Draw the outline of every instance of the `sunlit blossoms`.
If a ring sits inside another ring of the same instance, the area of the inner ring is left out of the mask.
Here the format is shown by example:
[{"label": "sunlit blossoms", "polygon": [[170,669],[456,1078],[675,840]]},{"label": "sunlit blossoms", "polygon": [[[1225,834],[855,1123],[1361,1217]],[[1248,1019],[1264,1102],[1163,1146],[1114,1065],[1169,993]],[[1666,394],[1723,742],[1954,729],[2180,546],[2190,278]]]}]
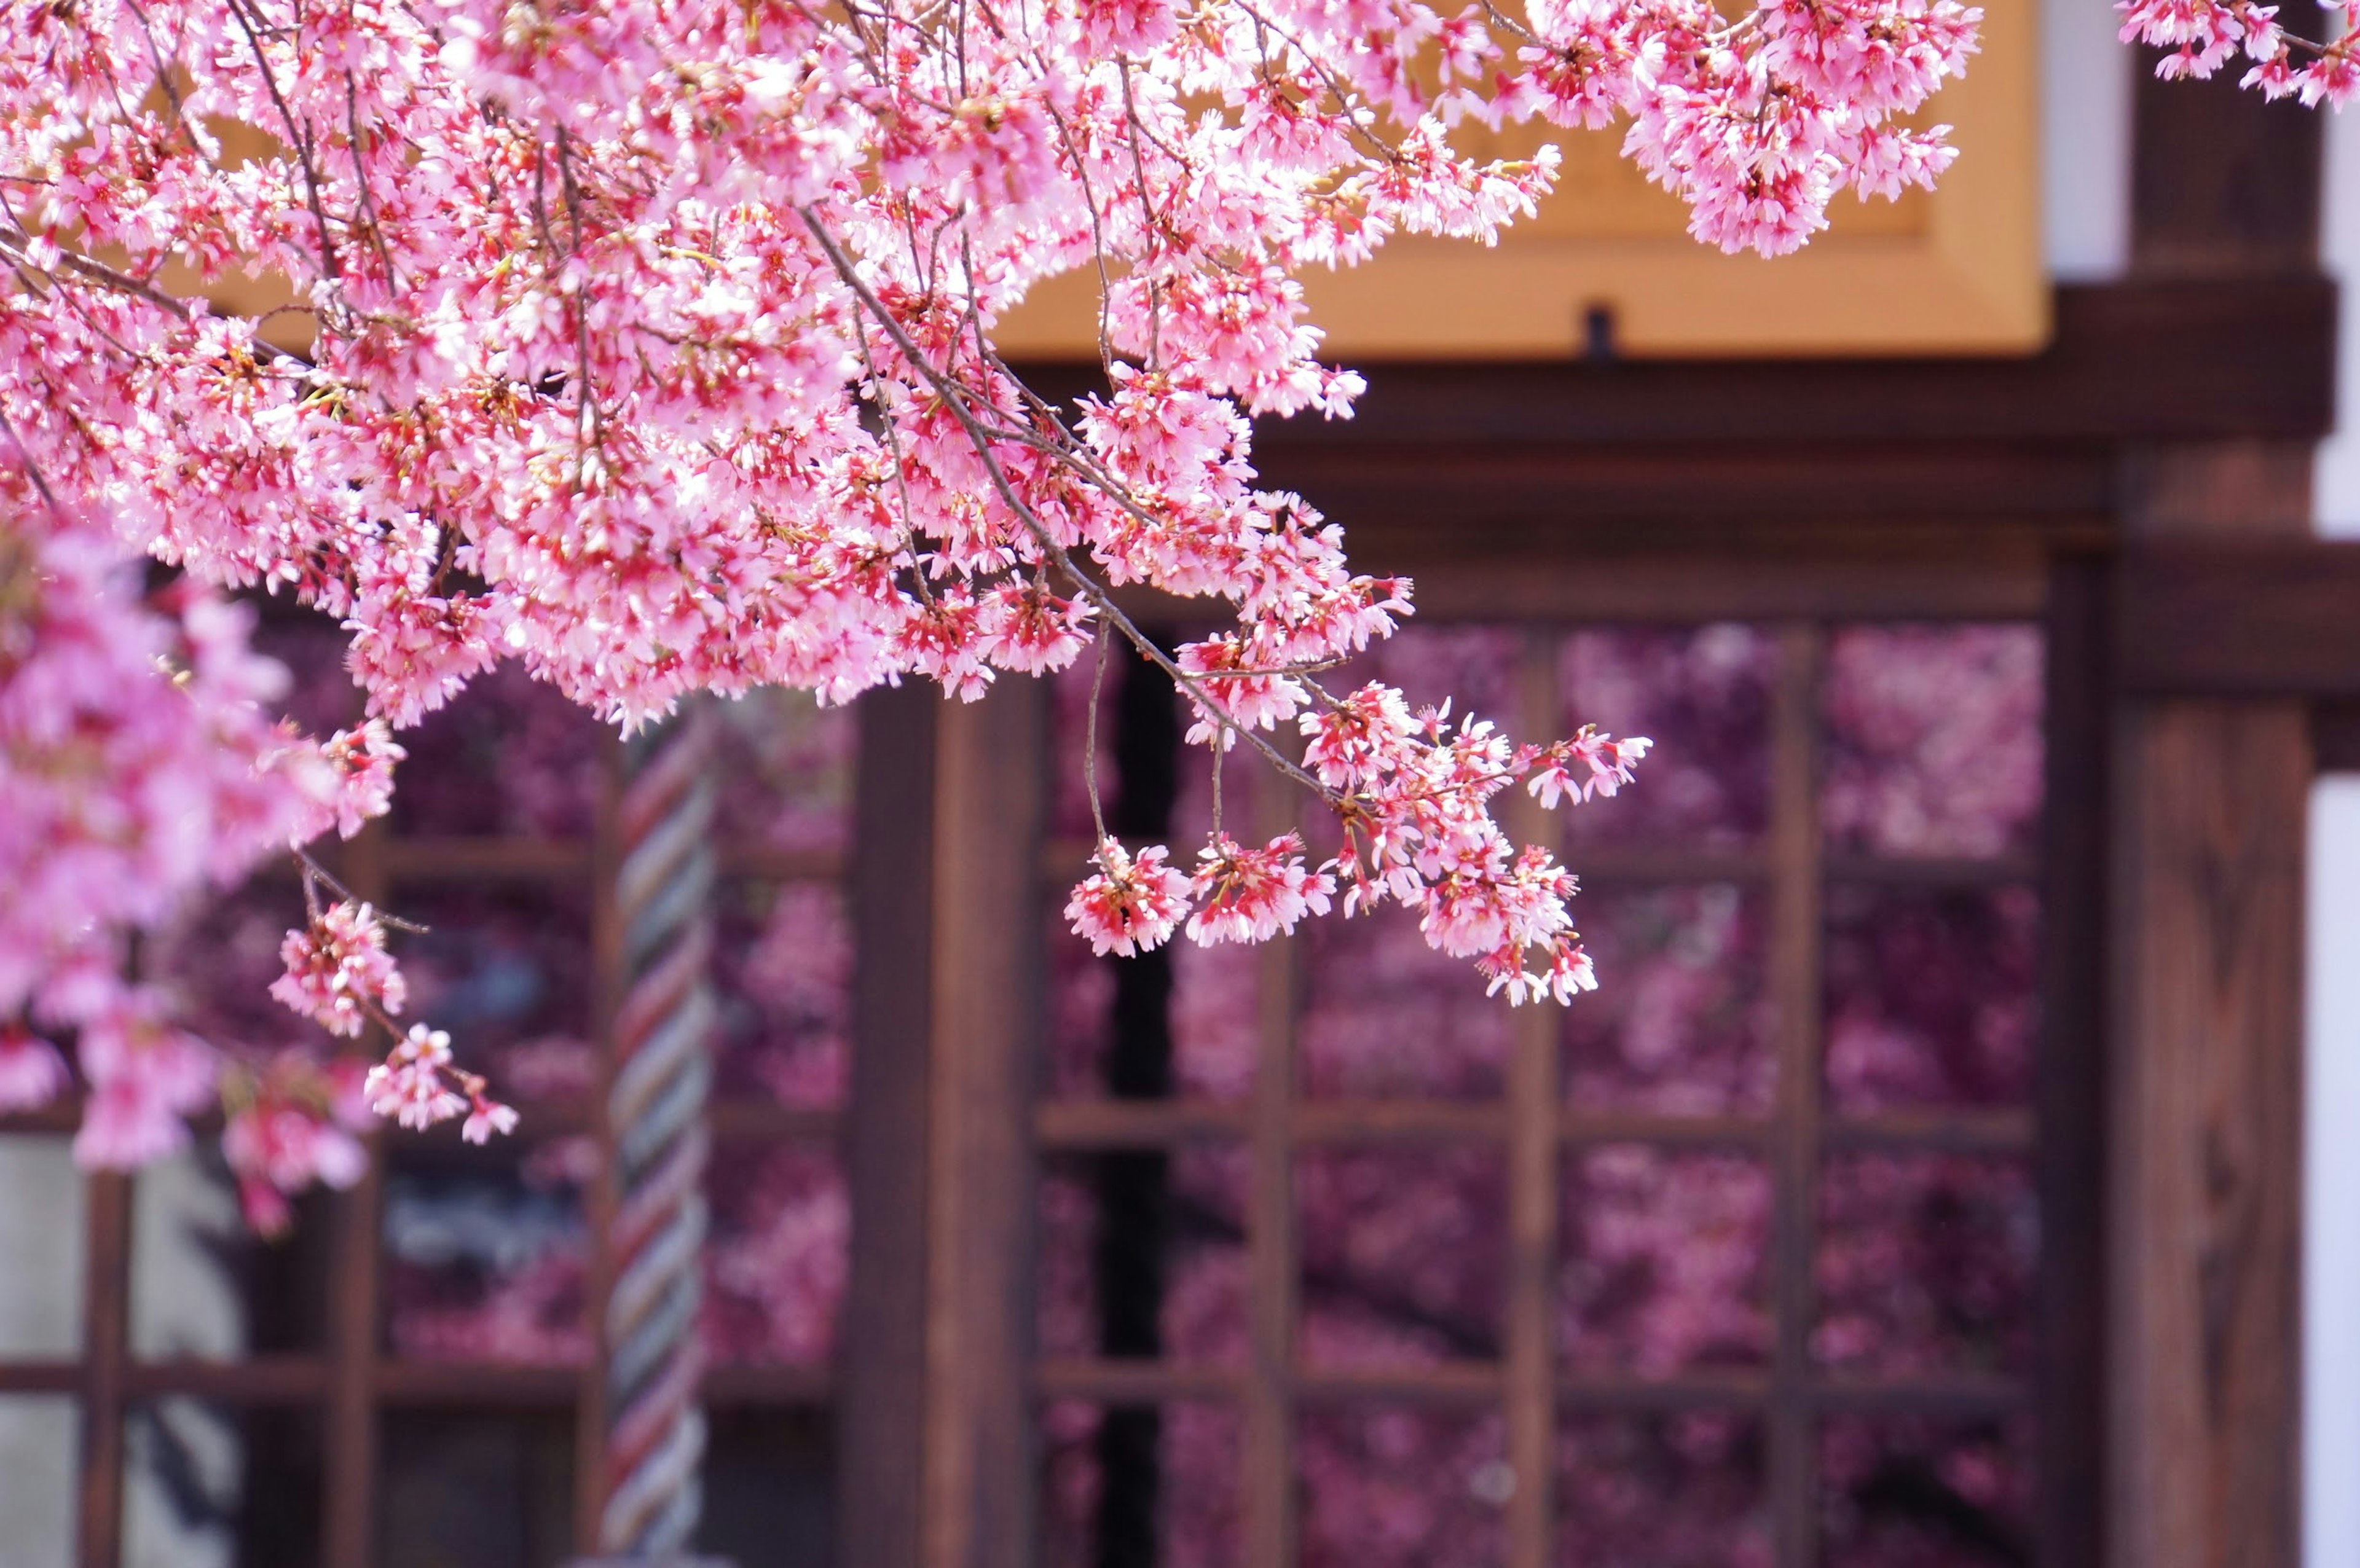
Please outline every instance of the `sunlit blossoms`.
[{"label": "sunlit blossoms", "polygon": [[485,1079],[455,1067],[448,1033],[415,1023],[382,1062],[369,1070],[363,1090],[369,1110],[379,1116],[391,1117],[406,1127],[421,1130],[464,1115],[462,1132],[467,1141],[483,1144],[495,1133],[511,1132],[519,1121],[516,1111],[487,1097]]},{"label": "sunlit blossoms", "polygon": [[2256,5],[2247,0],[2119,0],[2116,8],[2124,18],[2120,35],[2125,41],[2136,39],[2167,50],[2156,71],[2164,78],[2207,78],[2241,57],[2248,64],[2240,82],[2271,99],[2296,96],[2308,106],[2325,103],[2339,109],[2360,96],[2360,0],[2320,0],[2334,37],[2323,44],[2300,37],[2279,25],[2279,6]]},{"label": "sunlit blossoms", "polygon": [[1127,957],[1163,944],[1187,911],[1188,877],[1164,863],[1169,852],[1161,846],[1145,849],[1134,859],[1115,840],[1102,840],[1096,856],[1099,869],[1076,887],[1065,913],[1077,933],[1089,940],[1098,955],[1113,953]]},{"label": "sunlit blossoms", "polygon": [[250,1225],[267,1236],[284,1232],[292,1219],[289,1197],[317,1182],[339,1189],[351,1186],[366,1171],[366,1156],[355,1134],[355,1127],[367,1118],[348,1089],[352,1079],[322,1072],[300,1057],[286,1056],[255,1073],[240,1075],[224,1088],[227,1116],[222,1138],[223,1153],[236,1181],[241,1205]]},{"label": "sunlit blossoms", "polygon": [[386,949],[384,930],[369,904],[344,901],[323,909],[304,930],[289,931],[280,952],[287,973],[271,985],[271,995],[294,1011],[314,1019],[334,1035],[357,1036],[373,1015],[401,1013],[408,987]]},{"label": "sunlit blossoms", "polygon": [[[1092,634],[1126,639],[1187,691],[1204,742],[1297,774],[1344,822],[1349,848],[1331,868],[1296,871],[1215,845],[1201,933],[1265,937],[1339,887],[1347,908],[1448,897],[1429,934],[1500,930],[1484,966],[1558,995],[1578,971],[1555,871],[1530,864],[1488,823],[1488,802],[1542,757],[1477,727],[1373,731],[1349,779],[1297,770],[1278,738],[1337,711],[1317,677],[1409,613],[1409,583],[1352,572],[1338,531],[1299,498],[1256,487],[1250,418],[1351,411],[1360,377],[1324,363],[1296,273],[1363,261],[1396,233],[1492,241],[1551,189],[1557,155],[1486,160],[1453,147],[1462,122],[1626,125],[1625,149],[1719,247],[1775,254],[1803,244],[1840,191],[1888,195],[1935,180],[1952,153],[1919,112],[1973,52],[1979,12],[1954,0],[1539,0],[1446,12],[1419,0],[812,6],[668,0],[79,0],[0,15],[0,1015],[60,1037],[137,999],[117,981],[121,939],[267,852],[384,811],[402,730],[508,658],[611,721],[644,722],[692,691],[787,684],[835,702],[914,675],[963,698],[1082,657]],[[368,720],[322,746],[262,721],[275,681],[224,590],[283,594],[342,622]],[[1104,387],[1070,407],[1035,397],[995,351],[996,327],[1043,281],[1068,274],[1095,290]],[[1184,918],[1145,853],[1076,890],[1086,935],[1137,943]],[[1122,584],[1206,599],[1234,624],[1175,651],[1154,647],[1114,601]],[[423,1058],[395,1064],[397,1113],[436,1119]],[[144,1111],[91,1145],[121,1155],[158,1144]],[[276,303],[234,317],[205,302],[244,277]],[[1625,778],[1636,749],[1582,759],[1599,793]],[[177,574],[152,604],[133,581],[146,568]]]}]

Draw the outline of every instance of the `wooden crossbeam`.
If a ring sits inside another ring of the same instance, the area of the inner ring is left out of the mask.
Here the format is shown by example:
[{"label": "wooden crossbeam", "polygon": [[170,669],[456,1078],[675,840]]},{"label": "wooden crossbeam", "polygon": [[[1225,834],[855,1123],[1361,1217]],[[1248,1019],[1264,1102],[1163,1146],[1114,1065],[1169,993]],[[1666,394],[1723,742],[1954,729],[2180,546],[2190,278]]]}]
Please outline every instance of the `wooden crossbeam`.
[{"label": "wooden crossbeam", "polygon": [[2290,540],[2246,543],[2153,543],[2125,553],[2116,565],[2114,675],[2118,688],[2134,694],[2154,696],[2283,697],[2360,701],[2360,541]]}]

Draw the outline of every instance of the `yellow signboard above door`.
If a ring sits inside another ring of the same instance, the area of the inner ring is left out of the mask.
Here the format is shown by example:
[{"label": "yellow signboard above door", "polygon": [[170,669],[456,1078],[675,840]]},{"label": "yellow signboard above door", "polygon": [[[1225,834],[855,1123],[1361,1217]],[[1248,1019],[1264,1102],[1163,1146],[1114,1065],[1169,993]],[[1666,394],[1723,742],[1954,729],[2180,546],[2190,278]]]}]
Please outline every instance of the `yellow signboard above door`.
[{"label": "yellow signboard above door", "polygon": [[[1414,236],[1393,239],[1365,267],[1304,277],[1314,321],[1328,331],[1330,352],[1343,360],[1550,358],[1582,353],[1601,310],[1617,353],[1630,356],[2009,354],[2037,351],[2049,333],[2048,293],[2040,253],[2035,0],[1983,0],[1983,49],[1964,78],[1936,95],[1928,119],[1950,124],[1961,156],[1932,193],[1914,192],[1896,203],[1839,197],[1826,229],[1799,254],[1775,259],[1723,256],[1686,234],[1686,209],[1617,155],[1621,132],[1512,131],[1489,150],[1513,158],[1553,135],[1564,152],[1563,179],[1538,215],[1509,231],[1496,248]],[[1073,273],[1041,289],[996,334],[1003,353],[1032,359],[1095,357],[1095,276]]]}]

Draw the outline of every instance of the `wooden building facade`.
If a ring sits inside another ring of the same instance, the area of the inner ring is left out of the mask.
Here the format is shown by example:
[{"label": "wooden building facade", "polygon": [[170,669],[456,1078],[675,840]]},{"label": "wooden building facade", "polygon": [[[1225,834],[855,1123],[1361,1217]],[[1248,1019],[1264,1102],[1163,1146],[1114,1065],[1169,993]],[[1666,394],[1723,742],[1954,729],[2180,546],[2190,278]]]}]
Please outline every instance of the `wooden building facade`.
[{"label": "wooden building facade", "polygon": [[[1217,1409],[1235,1444],[1235,1551],[1243,1568],[1305,1562],[1305,1424],[1341,1406],[1461,1412],[1495,1423],[1489,1540],[1505,1568],[1592,1561],[1568,1545],[1561,1443],[1568,1421],[1732,1411],[1759,1432],[1761,1542],[1775,1568],[1851,1560],[1829,1541],[1823,1432],[1838,1421],[1969,1421],[2019,1433],[2034,1486],[2022,1533],[1967,1560],[2114,1568],[2294,1568],[2299,1559],[2302,875],[2305,791],[2321,766],[2360,767],[2360,549],[2311,538],[2310,452],[2332,426],[2336,292],[2318,271],[2319,120],[2226,88],[2141,82],[2136,91],[2130,274],[1989,311],[1999,338],[2034,321],[2035,351],[1668,359],[1618,353],[1611,312],[1581,356],[1385,362],[1355,420],[1258,431],[1262,472],[1347,524],[1360,565],[1415,576],[1424,622],[1488,627],[1513,643],[1508,699],[1524,730],[1552,727],[1563,639],[1589,625],[1754,627],[1772,652],[1762,831],[1739,847],[1581,844],[1571,862],[1592,887],[1741,885],[1762,909],[1775,1090],[1755,1111],[1691,1116],[1569,1100],[1554,1019],[1520,1013],[1491,1093],[1356,1098],[1304,1089],[1297,950],[1279,943],[1253,959],[1252,1078],[1229,1099],[1193,1100],[1156,1078],[1084,1100],[1040,1090],[1053,960],[1044,909],[1077,860],[1057,821],[1054,694],[1013,681],[970,707],[912,688],[862,701],[847,836],[814,848],[723,844],[724,876],[840,898],[851,951],[848,1091],[834,1107],[720,1107],[722,1147],[833,1149],[851,1216],[843,1309],[825,1365],[716,1367],[705,1390],[716,1423],[758,1432],[748,1491],[812,1496],[807,1557],[858,1568],[1022,1568],[1043,1561],[1043,1410]],[[360,1568],[422,1562],[401,1530],[458,1493],[387,1479],[454,1413],[492,1410],[533,1433],[502,1486],[530,1492],[540,1523],[511,1561],[553,1558],[595,1513],[595,1364],[421,1364],[388,1351],[382,1328],[388,1176],[309,1208],[301,1241],[263,1274],[317,1329],[247,1334],[229,1358],[139,1344],[133,1182],[100,1175],[79,1200],[80,1323],[69,1351],[0,1352],[0,1396],[71,1409],[78,1568],[126,1568],[127,1439],[142,1409],[191,1399],[248,1413],[247,1473],[309,1499],[224,1561]],[[1829,751],[1820,676],[1850,627],[1891,625],[2025,627],[2040,647],[2044,807],[2032,838],[1964,854],[1879,856],[1830,838],[1817,801]],[[2017,1105],[1863,1112],[1830,1100],[1821,1066],[1830,908],[1854,889],[2025,889],[2039,909],[2037,1058]],[[2022,1166],[2038,1207],[2025,1360],[1989,1367],[1835,1368],[1813,1340],[1826,1161],[1855,1156],[1994,1158]],[[1766,1345],[1757,1365],[1661,1371],[1571,1356],[1555,1325],[1571,1150],[1738,1150],[1767,1183]],[[1497,1163],[1501,1249],[1495,1341],[1396,1367],[1317,1363],[1302,1345],[1306,1236],[1296,1180],[1328,1151],[1461,1149]],[[1045,1344],[1040,1324],[1041,1172],[1054,1163],[1240,1151],[1238,1282],[1245,1351],[1229,1361]],[[364,839],[345,874],[366,893],[542,881],[585,889],[579,986],[594,1032],[611,996],[611,810],[563,844],[534,833]],[[54,1136],[61,1122],[21,1117],[0,1132]],[[804,1454],[767,1480],[759,1454]],[[1293,808],[1254,804],[1274,831]]]}]

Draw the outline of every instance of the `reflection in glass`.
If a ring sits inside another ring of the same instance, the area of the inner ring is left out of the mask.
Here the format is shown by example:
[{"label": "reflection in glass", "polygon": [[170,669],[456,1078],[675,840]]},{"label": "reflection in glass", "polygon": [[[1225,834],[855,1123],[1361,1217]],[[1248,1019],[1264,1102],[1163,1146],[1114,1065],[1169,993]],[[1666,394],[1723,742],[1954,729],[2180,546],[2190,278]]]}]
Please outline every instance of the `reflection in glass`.
[{"label": "reflection in glass", "polygon": [[[1170,1151],[1137,1150],[1054,1157],[1046,1161],[1038,1198],[1040,1225],[1038,1333],[1043,1354],[1061,1357],[1147,1356],[1196,1365],[1240,1365],[1247,1350],[1246,1248],[1247,1156],[1243,1149],[1199,1146]],[[1126,1210],[1126,1224],[1109,1227],[1106,1199],[1110,1191]]]},{"label": "reflection in glass", "polygon": [[402,888],[395,901],[402,916],[429,929],[403,939],[399,950],[410,996],[406,1015],[448,1031],[460,1066],[489,1075],[495,1094],[528,1103],[568,1099],[586,1094],[596,1070],[591,1038],[590,919],[585,888],[574,884],[470,882]]},{"label": "reflection in glass", "polygon": [[558,1568],[570,1552],[574,1443],[570,1416],[541,1413],[501,1415],[394,1410],[382,1417],[377,1519],[380,1568]]},{"label": "reflection in glass", "polygon": [[1563,1568],[1770,1568],[1772,1554],[1763,1423],[1757,1415],[1699,1410],[1657,1415],[1584,1414],[1567,1418],[1559,1426],[1557,1454],[1558,1564]]},{"label": "reflection in glass", "polygon": [[1766,1279],[1771,1203],[1769,1177],[1757,1160],[1737,1155],[1677,1153],[1628,1144],[1597,1149],[1568,1157],[1563,1199],[1557,1312],[1559,1348],[1568,1366],[1586,1370],[1661,1376],[1706,1366],[1758,1365],[1766,1357],[1770,1336]]},{"label": "reflection in glass", "polygon": [[324,1031],[269,996],[268,987],[285,971],[279,952],[288,931],[306,924],[306,906],[296,878],[274,874],[281,867],[268,867],[233,891],[189,903],[145,947],[142,959],[148,974],[170,989],[178,1019],[209,1043],[241,1052],[266,1053],[294,1046],[313,1051],[330,1040]]},{"label": "reflection in glass", "polygon": [[306,735],[322,741],[338,729],[351,726],[360,715],[362,696],[345,669],[344,657],[352,637],[329,615],[300,610],[284,599],[267,602],[252,639],[256,650],[280,662],[289,670],[289,688],[271,706]]},{"label": "reflection in glass", "polygon": [[1894,1375],[1935,1372],[2025,1373],[2029,1367],[2032,1285],[2038,1252],[2038,1225],[2031,1176],[2024,1160],[1985,1156],[1878,1153],[1830,1157],[1822,1171],[1820,1231],[1816,1273],[1821,1313],[1812,1341],[1818,1360],[1831,1369]]},{"label": "reflection in glass", "polygon": [[1822,811],[1830,848],[1887,855],[1987,856],[2030,848],[2043,794],[2043,648],[2038,629],[2027,625],[1849,626],[1832,633],[1827,655]]},{"label": "reflection in glass", "polygon": [[0,1135],[0,1258],[7,1261],[0,1270],[0,1358],[63,1358],[76,1356],[82,1347],[87,1222],[85,1180],[71,1160],[70,1138],[55,1136]]},{"label": "reflection in glass", "polygon": [[826,1149],[724,1147],[716,1150],[705,1180],[712,1225],[705,1258],[705,1291],[698,1324],[708,1359],[717,1365],[754,1364],[825,1366],[834,1351],[839,1307],[847,1279],[850,1208],[844,1180],[834,1153]]},{"label": "reflection in glass", "polygon": [[1830,1568],[2005,1568],[2032,1561],[2030,1518],[2034,1480],[2026,1457],[2033,1450],[2028,1420],[1961,1421],[1904,1416],[1841,1415],[1826,1420],[1820,1440],[1823,1559]]},{"label": "reflection in glass", "polygon": [[1516,1481],[1504,1458],[1504,1424],[1498,1414],[1345,1405],[1306,1411],[1299,1421],[1297,1465],[1302,1486],[1300,1535],[1304,1568],[1494,1568],[1505,1559],[1503,1508]]},{"label": "reflection in glass", "polygon": [[595,1157],[588,1139],[563,1139],[536,1149],[522,1167],[475,1159],[398,1167],[388,1176],[383,1225],[388,1338],[396,1354],[418,1359],[537,1365],[577,1365],[587,1354],[583,1297],[587,1241],[579,1188]]},{"label": "reflection in glass", "polygon": [[[1172,981],[1167,1011],[1172,1044],[1172,1087],[1175,1097],[1218,1101],[1242,1100],[1251,1089],[1258,1052],[1260,950],[1229,943],[1203,948],[1181,935],[1167,947]],[[1047,920],[1045,944],[1049,971],[1045,1094],[1055,1099],[1101,1099],[1109,1096],[1111,1013],[1120,957],[1095,957],[1087,942],[1073,934],[1061,913],[1062,897]]]},{"label": "reflection in glass", "polygon": [[764,687],[736,700],[716,700],[717,731],[716,837],[722,843],[785,852],[837,853],[847,845],[857,737],[854,716],[849,707],[821,707],[810,693]]},{"label": "reflection in glass", "polygon": [[517,836],[531,838],[583,837],[590,833],[596,807],[607,730],[595,716],[510,659],[477,677],[457,699],[399,737],[410,758],[399,768],[392,813],[394,830],[404,836]]},{"label": "reflection in glass", "polygon": [[1776,642],[1765,631],[1739,624],[1716,624],[1692,628],[1618,627],[1579,631],[1564,639],[1558,672],[1565,732],[1590,723],[1616,735],[1644,735],[1655,743],[1633,789],[1564,810],[1568,830],[1577,843],[1669,845],[1684,848],[1732,847],[1757,841],[1768,822],[1770,705],[1777,668]]},{"label": "reflection in glass", "polygon": [[1045,1568],[1097,1568],[1107,1563],[1155,1563],[1165,1568],[1233,1568],[1243,1560],[1237,1458],[1242,1443],[1242,1421],[1234,1409],[1193,1402],[1109,1409],[1068,1399],[1049,1405],[1041,1414],[1042,1466],[1041,1559]]},{"label": "reflection in glass", "polygon": [[835,1108],[842,1105],[847,1086],[852,937],[842,891],[833,884],[724,882],[716,899],[716,935],[713,975],[720,1013],[716,1090],[721,1095],[766,1098],[798,1108]]},{"label": "reflection in glass", "polygon": [[1575,1112],[1628,1110],[1682,1115],[1767,1113],[1775,1088],[1772,1018],[1764,975],[1764,923],[1758,898],[1733,885],[1688,887],[1594,889],[1579,896],[1573,911],[1601,979],[1600,990],[1579,996],[1565,1011],[1565,1095]]},{"label": "reflection in glass", "polygon": [[130,1349],[139,1358],[190,1356],[219,1358],[317,1349],[324,1344],[329,1270],[334,1216],[327,1195],[315,1190],[298,1198],[296,1218],[287,1236],[267,1241],[256,1236],[242,1216],[234,1181],[213,1139],[148,1168],[134,1176],[130,1320]]},{"label": "reflection in glass", "polygon": [[1298,1034],[1304,1093],[1310,1097],[1417,1096],[1430,1098],[1486,1098],[1500,1095],[1513,1035],[1513,1013],[1484,985],[1467,960],[1437,953],[1420,931],[1417,913],[1389,903],[1363,918],[1315,920],[1301,932],[1305,999]]},{"label": "reflection in glass", "polygon": [[1838,886],[1828,892],[1825,1074],[1830,1103],[1841,1111],[1861,1113],[1896,1106],[1996,1106],[2028,1104],[2031,1088],[2038,953],[2038,900],[2029,888],[1925,891]]},{"label": "reflection in glass", "polygon": [[1523,645],[1522,633],[1512,627],[1411,622],[1390,638],[1378,642],[1335,671],[1322,674],[1322,683],[1333,692],[1349,691],[1371,681],[1381,681],[1399,688],[1412,711],[1449,703],[1453,718],[1470,716],[1513,731],[1517,714],[1516,681]]},{"label": "reflection in glass", "polygon": [[1434,1149],[1306,1150],[1298,1157],[1295,1177],[1303,1273],[1303,1346],[1306,1364],[1317,1367],[1393,1366],[1498,1356],[1505,1257],[1504,1156],[1496,1147]]},{"label": "reflection in glass", "polygon": [[263,1407],[234,1410],[185,1398],[134,1405],[126,1414],[123,1517],[123,1568],[298,1568],[317,1560],[321,1527],[322,1435],[314,1411]]},{"label": "reflection in glass", "polygon": [[0,1395],[0,1563],[11,1568],[43,1568],[73,1561],[75,1541],[76,1456],[80,1448],[80,1423],[73,1400],[60,1396]]}]

